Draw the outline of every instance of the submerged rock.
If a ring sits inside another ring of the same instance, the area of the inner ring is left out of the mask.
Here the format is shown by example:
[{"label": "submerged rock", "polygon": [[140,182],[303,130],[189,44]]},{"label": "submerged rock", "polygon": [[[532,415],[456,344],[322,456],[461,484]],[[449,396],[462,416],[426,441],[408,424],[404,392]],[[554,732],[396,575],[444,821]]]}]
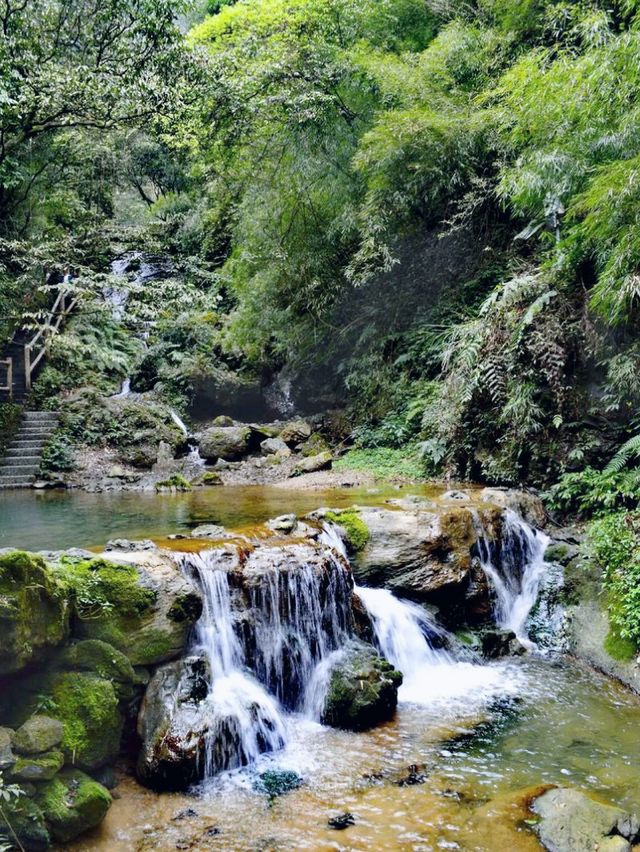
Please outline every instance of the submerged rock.
[{"label": "submerged rock", "polygon": [[17,672],[29,665],[44,662],[54,648],[60,645],[68,635],[70,607],[60,586],[41,557],[21,551],[12,551],[0,555],[0,676]]},{"label": "submerged rock", "polygon": [[553,852],[583,852],[595,849],[612,852],[629,852],[633,843],[640,839],[640,824],[636,816],[616,807],[599,802],[578,790],[567,788],[551,789],[536,799],[532,809],[540,816],[540,821],[536,827],[536,831],[545,848]]},{"label": "submerged rock", "polygon": [[402,674],[394,669],[392,665],[377,653],[374,648],[355,641],[336,661],[330,672],[327,692],[321,717],[323,723],[336,727],[359,731],[368,729],[392,718],[396,710],[398,689],[402,683]]},{"label": "submerged rock", "polygon": [[345,812],[341,814],[328,819],[327,823],[330,828],[337,830],[343,830],[355,824],[355,817],[349,812]]},{"label": "submerged rock", "polygon": [[267,795],[272,799],[299,788],[303,782],[301,777],[295,772],[290,770],[274,769],[261,772],[254,785],[255,789]]}]

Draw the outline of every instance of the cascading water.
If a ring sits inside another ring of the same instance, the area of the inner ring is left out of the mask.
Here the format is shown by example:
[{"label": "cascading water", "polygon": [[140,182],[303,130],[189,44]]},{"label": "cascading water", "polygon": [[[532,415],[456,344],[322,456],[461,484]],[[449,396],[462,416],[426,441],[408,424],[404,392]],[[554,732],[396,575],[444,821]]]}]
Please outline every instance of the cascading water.
[{"label": "cascading water", "polygon": [[527,619],[537,599],[541,580],[548,567],[544,560],[544,555],[550,540],[548,536],[532,527],[512,510],[506,509],[501,539],[498,547],[492,546],[482,527],[479,516],[474,515],[478,534],[478,554],[481,566],[494,592],[495,600],[494,605],[496,622],[499,627],[512,631],[523,645],[530,648],[535,647],[526,634]]},{"label": "cascading water", "polygon": [[398,694],[399,701],[413,704],[426,705],[438,700],[457,699],[471,695],[480,702],[493,696],[504,688],[503,672],[494,668],[459,659],[441,646],[444,641],[452,642],[453,638],[437,625],[425,610],[417,604],[395,598],[390,591],[356,586],[354,590],[364,605],[371,619],[377,646],[384,657],[403,673],[404,679]]},{"label": "cascading water", "polygon": [[170,411],[170,415],[174,423],[178,427],[185,437],[188,436],[189,432],[188,428],[182,419],[175,410],[171,409]]},{"label": "cascading water", "polygon": [[205,779],[222,770],[253,763],[261,753],[282,748],[286,739],[285,723],[278,704],[250,674],[247,668],[241,643],[236,635],[227,572],[224,566],[219,564],[220,555],[214,551],[184,556],[184,567],[189,572],[195,572],[203,591],[204,603],[203,612],[197,626],[197,636],[194,653],[204,656],[210,667],[209,695],[205,698],[208,727],[204,751]]},{"label": "cascading water", "polygon": [[351,580],[349,572],[340,559],[333,557],[332,571],[318,573],[317,568],[305,562],[301,551],[300,565],[294,570],[284,571],[272,566],[261,572],[259,579],[250,589],[250,604],[255,623],[255,630],[251,641],[256,643],[252,653],[255,661],[254,669],[259,679],[288,708],[297,709],[303,704],[306,690],[313,677],[316,667],[351,636]]}]

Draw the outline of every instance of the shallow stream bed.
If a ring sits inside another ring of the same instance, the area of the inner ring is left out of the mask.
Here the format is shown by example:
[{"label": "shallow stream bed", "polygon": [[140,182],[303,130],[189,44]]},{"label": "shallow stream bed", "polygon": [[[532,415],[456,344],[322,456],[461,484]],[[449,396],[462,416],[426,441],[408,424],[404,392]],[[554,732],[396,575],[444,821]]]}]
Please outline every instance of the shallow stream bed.
[{"label": "shallow stream bed", "polygon": [[[100,829],[69,847],[76,852],[126,852],[155,849],[288,850],[433,850],[448,849],[525,852],[541,848],[526,823],[527,814],[518,803],[525,789],[546,784],[573,786],[629,808],[640,809],[640,703],[637,697],[599,676],[571,664],[528,659],[482,667],[470,680],[467,664],[443,668],[431,688],[428,706],[401,704],[394,721],[367,733],[340,732],[297,718],[290,719],[291,742],[283,752],[263,757],[256,767],[225,774],[195,795],[151,793],[126,776],[118,788],[119,795]],[[258,772],[271,767],[296,770],[304,780],[303,786],[271,802],[253,787]],[[344,831],[331,830],[327,818],[345,811],[352,812],[356,823]]]}]

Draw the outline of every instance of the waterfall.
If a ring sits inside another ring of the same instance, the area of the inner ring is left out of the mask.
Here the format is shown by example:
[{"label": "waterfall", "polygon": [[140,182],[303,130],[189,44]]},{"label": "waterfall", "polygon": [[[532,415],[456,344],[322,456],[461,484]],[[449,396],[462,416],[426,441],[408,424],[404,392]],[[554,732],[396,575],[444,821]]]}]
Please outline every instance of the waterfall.
[{"label": "waterfall", "polygon": [[535,647],[526,634],[527,619],[536,601],[541,580],[547,568],[544,557],[550,538],[532,527],[513,511],[508,508],[505,512],[501,541],[498,546],[492,546],[487,537],[478,516],[474,515],[478,533],[478,554],[481,566],[494,592],[495,598],[494,606],[496,623],[501,628],[512,631],[523,645],[530,648]]},{"label": "waterfall", "polygon": [[189,432],[188,428],[184,422],[175,410],[170,409],[170,415],[173,421],[180,430],[181,430],[185,437],[188,436]]},{"label": "waterfall", "polygon": [[113,398],[124,398],[130,395],[131,391],[131,378],[125,378],[121,384],[121,388],[119,392],[113,395]]},{"label": "waterfall", "polygon": [[210,669],[209,694],[205,700],[208,728],[204,746],[205,778],[209,778],[217,772],[254,762],[262,752],[283,748],[286,738],[285,723],[278,703],[249,673],[241,644],[236,634],[227,571],[219,564],[220,554],[210,551],[202,554],[191,554],[183,556],[185,568],[196,573],[203,591],[204,603],[202,615],[197,624],[197,635],[194,653],[201,654],[208,662]]},{"label": "waterfall", "polygon": [[281,570],[279,566],[268,566],[260,573],[259,581],[250,587],[250,605],[255,624],[254,633],[251,639],[255,673],[261,682],[289,709],[299,709],[305,702],[305,693],[314,676],[316,667],[347,640],[352,632],[351,617],[351,575],[340,559],[333,557],[332,571],[318,571],[318,567],[304,563],[304,554],[300,550],[301,562],[295,569]]}]

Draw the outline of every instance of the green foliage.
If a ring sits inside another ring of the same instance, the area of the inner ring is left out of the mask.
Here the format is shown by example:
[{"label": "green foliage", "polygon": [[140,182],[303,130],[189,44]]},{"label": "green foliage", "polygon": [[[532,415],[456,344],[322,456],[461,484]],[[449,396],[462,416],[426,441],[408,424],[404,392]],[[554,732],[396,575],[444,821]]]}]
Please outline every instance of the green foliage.
[{"label": "green foliage", "polygon": [[21,407],[13,403],[0,403],[0,455],[2,454],[18,429],[21,417]]},{"label": "green foliage", "polygon": [[73,451],[73,446],[64,434],[55,434],[52,438],[44,447],[41,460],[40,473],[45,477],[59,473],[72,471],[75,466]]},{"label": "green foliage", "polygon": [[607,598],[610,623],[613,634],[623,640],[634,643],[637,649],[640,645],[640,514],[621,512],[608,515],[592,523],[588,529],[588,541],[595,558],[604,570],[604,588]]},{"label": "green foliage", "polygon": [[361,471],[372,474],[379,479],[394,479],[421,480],[425,478],[424,469],[418,457],[417,448],[410,446],[399,449],[383,447],[375,449],[351,449],[341,458],[334,462],[333,470],[342,470]]},{"label": "green foliage", "polygon": [[640,502],[640,468],[632,468],[626,471],[599,471],[587,466],[583,471],[565,474],[547,491],[546,500],[549,507],[564,514],[578,514],[584,518],[603,512],[625,507],[634,509]]}]

